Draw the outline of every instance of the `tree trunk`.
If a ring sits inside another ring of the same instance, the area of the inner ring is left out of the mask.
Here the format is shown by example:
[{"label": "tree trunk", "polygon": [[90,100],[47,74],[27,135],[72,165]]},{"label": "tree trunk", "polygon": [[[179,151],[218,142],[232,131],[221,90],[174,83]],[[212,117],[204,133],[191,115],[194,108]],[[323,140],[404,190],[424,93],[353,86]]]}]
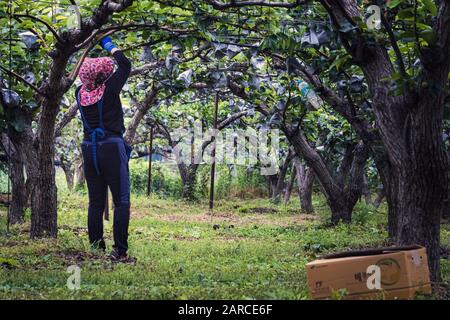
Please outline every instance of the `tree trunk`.
[{"label": "tree trunk", "polygon": [[72,169],[71,168],[67,168],[67,170],[64,170],[66,179],[67,186],[69,191],[71,191],[73,190],[74,180],[74,173]]},{"label": "tree trunk", "polygon": [[314,211],[312,200],[313,187],[315,178],[314,172],[311,168],[307,168],[304,164],[301,163],[297,156],[294,160],[294,164],[296,168],[297,176],[298,191],[301,208],[302,212],[309,214],[313,213]]},{"label": "tree trunk", "polygon": [[282,190],[285,188],[285,178],[288,171],[289,165],[292,159],[294,154],[292,150],[289,149],[289,151],[283,163],[279,169],[279,172],[275,175],[270,176],[271,190],[271,200],[277,203],[281,200],[280,198]]},{"label": "tree trunk", "polygon": [[12,197],[10,207],[10,223],[13,224],[20,223],[24,221],[24,211],[26,207],[27,201],[27,193],[25,192],[24,164],[20,156],[19,156],[11,161],[11,185]]},{"label": "tree trunk", "polygon": [[178,166],[182,181],[182,198],[189,201],[196,201],[196,195],[195,193],[196,189],[197,177],[197,173],[198,165],[194,164],[187,166],[183,164],[179,164]]},{"label": "tree trunk", "polygon": [[[444,209],[442,215],[442,217],[446,219],[450,219],[450,168],[449,166],[448,173],[448,180],[449,182],[448,187],[447,198],[444,202]],[[447,156],[449,164],[450,166],[450,148],[447,152]]]},{"label": "tree trunk", "polygon": [[269,199],[274,199],[275,195],[276,195],[279,193],[277,189],[277,184],[278,180],[279,172],[276,174],[267,176],[268,181],[269,195]]},{"label": "tree trunk", "polygon": [[74,171],[72,167],[72,164],[68,161],[66,159],[64,155],[61,155],[60,158],[61,167],[63,170],[64,171],[66,180],[67,186],[70,191],[73,190],[74,178]]},{"label": "tree trunk", "polygon": [[83,164],[83,159],[80,159],[79,163],[76,165],[75,170],[75,189],[77,189],[81,187],[85,184],[85,178]]},{"label": "tree trunk", "polygon": [[9,178],[11,182],[11,201],[9,205],[9,223],[13,224],[22,223],[24,219],[24,211],[27,204],[27,194],[25,191],[24,160],[24,156],[20,150],[6,134],[2,134],[2,143],[7,157],[10,162],[10,167]]},{"label": "tree trunk", "polygon": [[441,143],[441,137],[442,127],[435,121],[427,122],[432,126],[423,123],[423,119],[434,116],[429,112],[425,111],[417,115],[420,119],[412,115],[412,125],[415,129],[410,131],[409,135],[411,140],[402,161],[397,162],[391,174],[395,183],[388,197],[391,207],[395,210],[394,214],[395,220],[391,220],[389,224],[395,224],[396,233],[391,235],[399,245],[419,244],[427,247],[430,270],[433,282],[439,280],[440,238],[440,220],[444,207],[444,202],[448,192],[448,167],[447,156]]},{"label": "tree trunk", "polygon": [[377,196],[373,202],[373,205],[378,209],[382,202],[385,197],[385,192],[383,186],[378,192]]},{"label": "tree trunk", "polygon": [[59,103],[55,101],[47,101],[42,107],[39,124],[40,124],[37,134],[36,147],[37,148],[35,169],[32,178],[33,189],[31,195],[32,200],[31,207],[31,226],[30,235],[31,239],[45,237],[57,237],[57,190],[55,180],[55,169],[54,160],[55,152],[54,137],[55,119],[59,109]]},{"label": "tree trunk", "polygon": [[292,170],[290,180],[286,188],[285,192],[284,203],[286,204],[289,202],[292,190],[295,181],[296,173],[296,169],[294,165],[292,168]]},{"label": "tree trunk", "polygon": [[362,192],[362,196],[364,196],[365,202],[367,204],[372,204],[372,199],[369,184],[367,176],[366,172],[365,174],[364,172],[363,177]]}]

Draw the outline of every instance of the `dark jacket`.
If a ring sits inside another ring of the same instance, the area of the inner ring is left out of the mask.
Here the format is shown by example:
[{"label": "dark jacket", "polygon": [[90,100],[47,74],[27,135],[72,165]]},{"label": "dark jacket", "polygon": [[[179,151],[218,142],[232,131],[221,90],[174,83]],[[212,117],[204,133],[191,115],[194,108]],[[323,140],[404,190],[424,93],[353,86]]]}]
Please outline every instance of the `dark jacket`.
[{"label": "dark jacket", "polygon": [[[131,69],[131,63],[125,55],[120,51],[116,51],[113,55],[118,65],[117,69],[106,82],[106,88],[103,97],[103,124],[106,131],[113,134],[122,135],[125,131],[122,105],[120,99],[120,93],[129,76]],[[84,116],[90,127],[94,129],[99,126],[98,102],[89,106],[83,106],[82,108]],[[84,134],[86,140],[90,139],[88,132],[85,127]],[[81,86],[76,89],[75,95],[77,95],[81,87]]]}]

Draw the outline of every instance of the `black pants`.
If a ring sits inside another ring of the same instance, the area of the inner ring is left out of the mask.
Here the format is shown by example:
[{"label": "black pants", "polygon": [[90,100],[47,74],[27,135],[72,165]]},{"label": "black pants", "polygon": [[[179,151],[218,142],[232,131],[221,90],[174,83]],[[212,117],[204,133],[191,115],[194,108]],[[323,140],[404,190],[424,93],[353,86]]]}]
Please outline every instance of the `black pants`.
[{"label": "black pants", "polygon": [[105,249],[105,242],[103,236],[103,213],[106,205],[107,187],[109,186],[112,194],[114,205],[114,218],[113,222],[114,248],[120,255],[125,255],[128,249],[128,231],[130,211],[130,186],[128,162],[128,156],[126,152],[124,141],[121,137],[107,137],[97,142],[97,161],[100,172],[100,175],[96,172],[93,161],[92,148],[92,142],[84,140],[82,144],[82,150],[84,161],[84,170],[88,188],[89,199],[88,218],[88,229],[90,244],[96,245],[100,248]]}]

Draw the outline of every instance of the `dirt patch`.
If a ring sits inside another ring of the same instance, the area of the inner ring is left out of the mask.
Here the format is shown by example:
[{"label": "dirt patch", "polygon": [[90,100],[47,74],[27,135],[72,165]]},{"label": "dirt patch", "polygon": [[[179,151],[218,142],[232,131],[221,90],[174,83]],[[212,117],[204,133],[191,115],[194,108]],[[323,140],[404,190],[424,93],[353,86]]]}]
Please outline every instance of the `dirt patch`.
[{"label": "dirt patch", "polygon": [[150,213],[145,211],[143,211],[131,210],[130,213],[132,219],[141,219],[146,217],[150,215]]},{"label": "dirt patch", "polygon": [[206,212],[199,214],[160,214],[153,216],[160,221],[173,222],[200,223],[207,223],[213,225],[218,225],[221,227],[226,227],[232,225],[236,227],[251,224],[277,226],[287,226],[291,225],[304,224],[309,221],[318,219],[318,217],[311,215],[300,214],[289,216],[276,217],[278,218],[274,220],[272,215],[250,215],[240,216],[230,212],[215,212],[212,214]]},{"label": "dirt patch", "polygon": [[249,213],[266,214],[273,214],[278,212],[278,210],[273,208],[261,207],[252,207],[254,208],[249,208],[248,211]]},{"label": "dirt patch", "polygon": [[238,217],[237,217],[232,214],[223,214],[215,213],[213,214],[204,213],[200,214],[173,214],[155,215],[158,220],[173,222],[188,222],[193,223],[191,222],[202,223],[219,223],[229,221],[239,221]]},{"label": "dirt patch", "polygon": [[219,241],[236,241],[245,240],[248,239],[244,236],[238,235],[218,235],[215,239]]},{"label": "dirt patch", "polygon": [[84,251],[76,250],[68,250],[64,251],[60,251],[55,253],[56,257],[60,258],[68,263],[72,264],[76,264],[87,261],[91,261],[95,260],[106,261],[105,257],[98,255],[92,254],[94,253]]},{"label": "dirt patch", "polygon": [[190,236],[176,235],[173,237],[177,240],[186,241],[191,241],[189,242],[199,240],[199,238],[194,237]]}]

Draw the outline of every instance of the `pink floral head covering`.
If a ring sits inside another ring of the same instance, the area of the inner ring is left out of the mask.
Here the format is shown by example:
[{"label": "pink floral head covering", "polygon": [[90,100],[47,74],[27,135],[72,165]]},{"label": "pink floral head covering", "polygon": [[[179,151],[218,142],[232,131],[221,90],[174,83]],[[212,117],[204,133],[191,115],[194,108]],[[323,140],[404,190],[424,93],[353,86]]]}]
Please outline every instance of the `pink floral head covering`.
[{"label": "pink floral head covering", "polygon": [[85,58],[79,70],[79,76],[82,83],[80,91],[80,102],[82,106],[87,106],[97,103],[102,97],[106,87],[105,83],[114,70],[114,63],[112,59],[108,57],[101,57],[99,58]]}]

